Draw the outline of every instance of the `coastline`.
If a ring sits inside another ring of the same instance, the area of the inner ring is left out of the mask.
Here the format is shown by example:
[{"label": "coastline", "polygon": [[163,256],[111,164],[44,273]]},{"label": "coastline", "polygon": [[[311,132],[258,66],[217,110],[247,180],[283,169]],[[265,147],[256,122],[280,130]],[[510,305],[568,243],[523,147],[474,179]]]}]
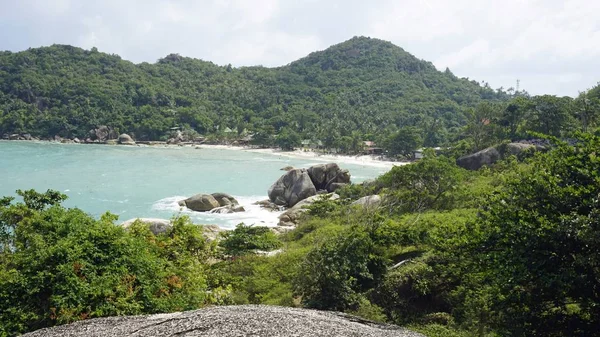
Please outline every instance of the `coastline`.
[{"label": "coastline", "polygon": [[11,142],[15,141],[49,143],[63,144],[94,145],[127,146],[173,148],[179,148],[183,147],[190,148],[217,150],[240,151],[251,152],[278,156],[290,158],[315,160],[325,162],[332,162],[383,168],[391,169],[395,166],[402,166],[412,163],[409,161],[393,161],[388,159],[384,159],[380,156],[372,155],[348,155],[330,154],[318,152],[311,150],[296,149],[292,151],[284,151],[277,148],[256,148],[248,146],[216,144],[191,143],[169,144],[161,141],[145,142],[139,142],[134,145],[116,144],[109,144],[105,142],[85,142],[59,141],[35,139],[28,140],[22,139],[15,140],[5,139],[0,139],[0,141],[4,141]]}]

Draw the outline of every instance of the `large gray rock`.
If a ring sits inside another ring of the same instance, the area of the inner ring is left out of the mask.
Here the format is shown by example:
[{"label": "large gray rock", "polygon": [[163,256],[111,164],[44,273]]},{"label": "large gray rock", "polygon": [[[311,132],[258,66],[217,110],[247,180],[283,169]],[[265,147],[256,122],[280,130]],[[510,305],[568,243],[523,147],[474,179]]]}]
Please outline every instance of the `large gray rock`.
[{"label": "large gray rock", "polygon": [[518,156],[524,152],[527,151],[536,149],[536,146],[532,144],[518,143],[510,143],[505,145],[505,156],[509,155],[513,155]]},{"label": "large gray rock", "polygon": [[328,192],[332,192],[336,189],[342,185],[339,184],[346,184],[350,182],[350,175],[348,170],[342,169],[335,163],[329,163],[327,164],[322,164],[313,166],[308,169],[308,173],[314,185],[317,190],[327,190]]},{"label": "large gray rock", "polygon": [[211,195],[218,201],[220,206],[227,206],[232,205],[236,206],[239,205],[238,201],[232,196],[228,194],[224,193],[212,193]]},{"label": "large gray rock", "polygon": [[497,148],[492,147],[480,151],[473,154],[468,155],[458,158],[456,162],[458,166],[470,170],[477,170],[484,166],[490,166],[502,158]]},{"label": "large gray rock", "polygon": [[308,173],[305,169],[295,169],[289,171],[278,179],[269,189],[268,193],[269,198],[274,204],[292,207],[300,201],[316,194],[317,191]]},{"label": "large gray rock", "polygon": [[99,126],[95,129],[93,129],[89,131],[90,139],[93,141],[105,142],[111,139],[117,138],[116,132],[111,128],[107,126],[103,125]]},{"label": "large gray rock", "polygon": [[382,198],[378,195],[369,195],[371,196],[366,196],[359,199],[353,202],[351,205],[359,205],[367,209],[374,209],[380,206],[382,201]]},{"label": "large gray rock", "polygon": [[293,227],[297,225],[301,215],[308,211],[308,206],[312,205],[315,201],[320,200],[337,200],[341,197],[337,194],[333,193],[327,194],[320,194],[312,196],[301,201],[283,213],[279,217],[279,221],[278,226]]},{"label": "large gray rock", "polygon": [[124,228],[129,228],[134,222],[138,220],[147,225],[149,229],[154,235],[158,235],[164,233],[169,230],[172,226],[171,221],[166,219],[148,218],[133,218],[122,223],[121,226]]},{"label": "large gray rock", "polygon": [[203,212],[209,211],[220,206],[219,202],[210,194],[198,194],[186,199],[179,203],[182,206],[184,206],[194,211]]},{"label": "large gray rock", "polygon": [[118,138],[118,143],[124,145],[134,145],[136,144],[132,137],[127,134],[120,134]]},{"label": "large gray rock", "polygon": [[193,311],[145,316],[98,318],[38,331],[22,335],[26,337],[164,337],[193,337],[209,336],[213,337],[246,336],[277,337],[329,337],[333,336],[392,337],[426,337],[421,334],[413,332],[397,326],[377,323],[341,313],[292,308],[269,306],[243,305],[245,306],[216,306]]}]

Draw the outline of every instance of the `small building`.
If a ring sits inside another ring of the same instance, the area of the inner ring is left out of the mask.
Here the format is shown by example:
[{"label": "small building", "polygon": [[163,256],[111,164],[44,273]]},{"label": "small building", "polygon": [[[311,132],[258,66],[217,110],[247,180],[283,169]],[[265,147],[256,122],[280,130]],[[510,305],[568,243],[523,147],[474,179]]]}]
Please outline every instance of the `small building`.
[{"label": "small building", "polygon": [[377,147],[375,142],[371,141],[363,141],[363,151],[365,154],[372,155],[378,155],[383,154],[383,148]]}]

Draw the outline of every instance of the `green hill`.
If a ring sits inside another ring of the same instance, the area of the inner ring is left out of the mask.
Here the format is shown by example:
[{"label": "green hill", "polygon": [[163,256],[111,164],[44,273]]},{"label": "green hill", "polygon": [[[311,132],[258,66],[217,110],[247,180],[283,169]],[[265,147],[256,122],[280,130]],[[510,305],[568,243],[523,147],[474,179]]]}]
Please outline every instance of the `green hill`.
[{"label": "green hill", "polygon": [[136,64],[123,60],[119,56],[62,45],[38,48],[16,53],[0,52],[0,134],[27,133],[46,139],[54,136],[86,138],[89,130],[100,125],[107,125],[119,131],[132,134],[139,140],[165,140],[171,127],[183,126],[205,135],[219,136],[226,128],[241,131],[245,129],[256,134],[257,141],[269,146],[276,134],[293,134],[297,138],[322,139],[326,146],[336,146],[342,137],[382,139],[402,127],[413,126],[419,129],[428,145],[439,145],[465,124],[464,107],[472,106],[483,100],[506,100],[508,96],[472,81],[457,78],[448,70],[440,73],[431,63],[419,59],[389,42],[363,37],[357,37],[278,68],[219,66],[213,63],[171,54],[153,64]]}]

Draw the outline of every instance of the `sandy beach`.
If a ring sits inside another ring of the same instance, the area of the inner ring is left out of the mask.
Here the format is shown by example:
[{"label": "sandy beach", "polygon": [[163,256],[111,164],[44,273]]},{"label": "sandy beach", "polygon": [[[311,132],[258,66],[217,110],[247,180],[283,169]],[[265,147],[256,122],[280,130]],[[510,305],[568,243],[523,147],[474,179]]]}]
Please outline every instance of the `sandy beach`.
[{"label": "sandy beach", "polygon": [[353,156],[346,155],[324,154],[313,151],[305,151],[301,149],[297,149],[293,151],[283,151],[271,148],[261,149],[237,146],[221,145],[195,145],[195,147],[202,149],[231,150],[253,152],[293,158],[300,158],[328,162],[344,163],[374,167],[389,168],[408,164],[411,162],[398,162],[378,159],[380,156],[365,155]]}]

